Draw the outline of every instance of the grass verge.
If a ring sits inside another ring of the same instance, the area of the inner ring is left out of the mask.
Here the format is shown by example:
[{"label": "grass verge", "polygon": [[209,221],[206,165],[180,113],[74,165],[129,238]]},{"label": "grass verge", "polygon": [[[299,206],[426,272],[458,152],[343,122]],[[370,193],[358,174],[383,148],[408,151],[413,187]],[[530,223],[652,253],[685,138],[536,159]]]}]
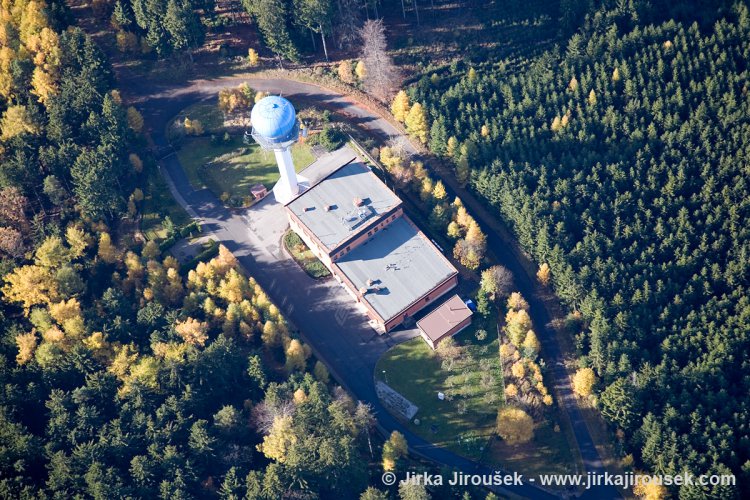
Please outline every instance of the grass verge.
[{"label": "grass verge", "polygon": [[141,217],[140,228],[148,240],[161,240],[167,237],[167,232],[164,226],[164,221],[167,216],[176,227],[181,227],[189,223],[191,219],[187,213],[177,202],[172,195],[166,182],[159,172],[154,168],[149,173],[141,209]]},{"label": "grass verge", "polygon": [[315,279],[322,279],[331,276],[330,271],[325,266],[313,253],[299,236],[294,231],[290,230],[284,236],[283,240],[285,248],[289,251],[293,258],[302,268],[310,276]]}]

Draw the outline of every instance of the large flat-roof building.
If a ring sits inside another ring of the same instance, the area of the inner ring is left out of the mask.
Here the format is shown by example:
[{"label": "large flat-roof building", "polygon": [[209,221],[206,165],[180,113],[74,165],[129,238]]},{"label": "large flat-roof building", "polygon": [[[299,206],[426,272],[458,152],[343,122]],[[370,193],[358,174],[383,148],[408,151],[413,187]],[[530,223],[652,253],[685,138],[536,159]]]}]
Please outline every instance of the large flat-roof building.
[{"label": "large flat-roof building", "polygon": [[401,200],[361,161],[355,157],[325,177],[287,204],[286,208],[291,227],[330,270],[334,276],[364,308],[373,323],[382,331],[390,331],[456,286],[458,273],[454,267],[404,213]]}]

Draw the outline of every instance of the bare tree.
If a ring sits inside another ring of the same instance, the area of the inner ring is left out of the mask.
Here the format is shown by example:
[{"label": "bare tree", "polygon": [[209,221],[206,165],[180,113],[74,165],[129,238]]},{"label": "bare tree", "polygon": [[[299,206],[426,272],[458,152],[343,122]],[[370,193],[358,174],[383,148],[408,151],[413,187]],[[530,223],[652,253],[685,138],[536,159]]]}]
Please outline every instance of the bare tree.
[{"label": "bare tree", "polygon": [[261,402],[254,406],[251,412],[251,420],[257,430],[263,434],[268,434],[270,431],[276,418],[281,417],[290,416],[294,414],[295,406],[291,400],[283,400],[274,404],[269,404],[265,402]]},{"label": "bare tree", "polygon": [[366,71],[364,82],[366,91],[383,102],[388,102],[398,85],[399,79],[399,73],[387,51],[387,47],[384,26],[381,20],[369,20],[364,25],[360,33],[363,43],[363,52],[362,57]]},{"label": "bare tree", "polygon": [[493,300],[503,298],[509,294],[513,287],[513,275],[508,269],[500,265],[496,265],[482,272],[481,277],[481,283],[482,289],[490,295]]}]

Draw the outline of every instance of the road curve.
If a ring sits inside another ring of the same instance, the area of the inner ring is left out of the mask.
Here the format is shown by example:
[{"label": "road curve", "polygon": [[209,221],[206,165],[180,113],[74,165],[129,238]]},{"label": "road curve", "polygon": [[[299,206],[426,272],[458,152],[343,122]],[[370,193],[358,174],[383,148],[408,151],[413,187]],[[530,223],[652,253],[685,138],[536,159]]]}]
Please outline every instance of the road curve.
[{"label": "road curve", "polygon": [[[161,161],[162,170],[178,201],[204,221],[204,227],[227,246],[296,325],[301,325],[302,335],[329,367],[334,375],[359,399],[372,404],[383,431],[398,430],[404,434],[412,450],[429,459],[467,473],[491,474],[493,471],[428,442],[413,434],[382,407],[375,393],[373,375],[377,360],[386,350],[399,341],[398,335],[379,337],[365,327],[356,327],[340,319],[359,314],[353,305],[335,299],[335,284],[314,282],[294,264],[290,265],[268,257],[277,249],[276,243],[254,241],[246,219],[229,211],[207,190],[193,190],[175,154]],[[170,118],[189,105],[214,96],[220,90],[246,82],[255,89],[277,93],[314,102],[337,113],[381,139],[400,135],[399,130],[374,112],[346,96],[312,84],[280,79],[259,79],[247,74],[208,80],[196,80],[181,86],[164,87],[128,82],[129,97],[142,111],[151,137],[157,146],[167,146],[164,130]],[[521,264],[503,242],[498,222],[486,208],[450,176],[445,175],[441,178],[448,188],[458,193],[487,234],[490,249],[500,262],[513,272],[518,290],[528,299],[549,372],[562,407],[569,415],[586,471],[603,474],[604,467],[576,403],[560,349],[554,334],[547,326],[550,319],[543,304],[536,294],[536,285],[525,272]],[[553,494],[528,483],[522,486],[510,487],[505,491],[528,498],[556,498]],[[600,487],[585,491],[583,498],[622,498],[615,487]]]}]

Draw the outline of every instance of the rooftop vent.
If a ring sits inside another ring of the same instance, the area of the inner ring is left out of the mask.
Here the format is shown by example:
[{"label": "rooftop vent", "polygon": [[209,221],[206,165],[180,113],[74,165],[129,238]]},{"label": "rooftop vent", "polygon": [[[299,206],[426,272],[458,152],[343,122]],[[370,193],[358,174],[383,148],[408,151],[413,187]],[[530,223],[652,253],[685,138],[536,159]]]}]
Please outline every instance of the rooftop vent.
[{"label": "rooftop vent", "polygon": [[362,199],[358,197],[354,197],[353,201],[353,205],[356,207],[361,207],[364,203]]}]

